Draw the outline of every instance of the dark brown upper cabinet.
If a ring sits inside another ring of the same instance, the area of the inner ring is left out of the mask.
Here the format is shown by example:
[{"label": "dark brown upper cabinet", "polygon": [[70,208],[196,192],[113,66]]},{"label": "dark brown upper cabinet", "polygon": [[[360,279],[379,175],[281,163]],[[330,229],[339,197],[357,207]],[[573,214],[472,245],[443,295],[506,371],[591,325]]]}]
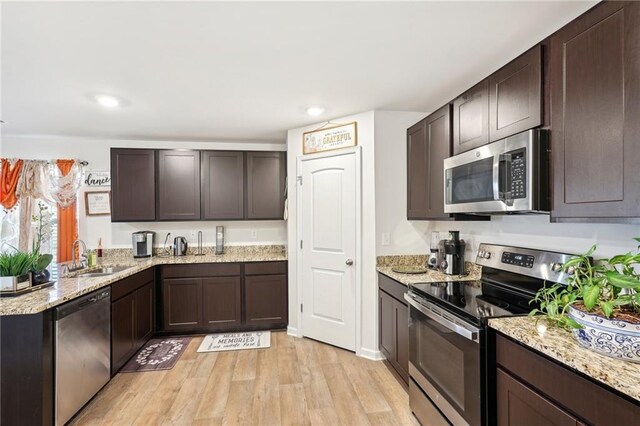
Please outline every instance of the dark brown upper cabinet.
[{"label": "dark brown upper cabinet", "polygon": [[158,175],[157,196],[158,200],[157,219],[162,220],[176,220],[174,221],[200,219],[200,152],[188,150],[159,150],[158,155]]},{"label": "dark brown upper cabinet", "polygon": [[426,186],[428,171],[428,146],[426,124],[426,119],[424,119],[407,129],[407,219],[411,220],[416,219],[422,219],[426,218],[427,212],[427,202],[428,192]]},{"label": "dark brown upper cabinet", "polygon": [[244,152],[234,151],[203,151],[201,155],[202,179],[201,185],[202,195],[202,219],[211,220],[231,220],[244,218],[244,185],[245,181]]},{"label": "dark brown upper cabinet", "polygon": [[284,210],[284,200],[286,169],[286,152],[246,152],[246,219],[282,219]]},{"label": "dark brown upper cabinet", "polygon": [[553,221],[607,221],[640,222],[640,174],[637,169],[640,162],[640,33],[640,2],[603,2],[567,25],[551,37],[550,45],[551,113],[551,133],[553,202],[551,214]]},{"label": "dark brown upper cabinet", "polygon": [[490,143],[527,130],[542,125],[542,46],[538,45],[514,60],[493,74],[489,78],[489,120],[490,124],[489,133]]},{"label": "dark brown upper cabinet", "polygon": [[444,213],[444,175],[443,160],[451,155],[451,105],[446,105],[424,119],[407,130],[407,218],[411,220],[422,219],[450,219],[450,215]]},{"label": "dark brown upper cabinet", "polygon": [[283,218],[286,174],[286,152],[201,151],[189,150],[151,150],[112,148],[111,161],[113,211],[112,222],[155,221],[226,220],[279,220]]},{"label": "dark brown upper cabinet", "polygon": [[478,147],[489,143],[489,80],[486,79],[464,93],[453,101],[453,154],[458,154]]},{"label": "dark brown upper cabinet", "polygon": [[155,151],[146,149],[131,149],[111,148],[111,171],[112,181],[111,185],[112,195],[112,211],[111,218],[112,222],[135,221],[152,221],[156,219],[155,176]]}]

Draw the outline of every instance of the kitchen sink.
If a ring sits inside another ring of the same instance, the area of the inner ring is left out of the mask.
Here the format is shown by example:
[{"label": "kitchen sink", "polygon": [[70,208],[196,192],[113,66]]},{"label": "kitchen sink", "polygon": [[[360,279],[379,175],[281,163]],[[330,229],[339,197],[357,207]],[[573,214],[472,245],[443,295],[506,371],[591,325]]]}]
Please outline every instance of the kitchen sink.
[{"label": "kitchen sink", "polygon": [[81,278],[85,278],[105,276],[111,275],[131,268],[131,266],[114,266],[112,267],[106,267],[95,269],[76,275],[76,277]]}]

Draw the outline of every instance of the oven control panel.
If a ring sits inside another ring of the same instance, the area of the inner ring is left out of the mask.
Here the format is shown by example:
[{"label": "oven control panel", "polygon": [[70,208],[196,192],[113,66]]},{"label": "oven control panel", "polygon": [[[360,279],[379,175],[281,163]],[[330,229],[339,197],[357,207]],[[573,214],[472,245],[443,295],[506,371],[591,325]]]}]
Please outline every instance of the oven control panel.
[{"label": "oven control panel", "polygon": [[531,255],[528,255],[520,253],[516,253],[505,251],[503,251],[502,254],[501,262],[507,264],[512,265],[529,268],[533,267],[535,261],[535,257]]},{"label": "oven control panel", "polygon": [[479,244],[475,263],[480,266],[506,271],[550,281],[558,283],[566,284],[568,279],[575,271],[571,268],[564,268],[564,265],[572,258],[571,254],[529,248],[483,243]]}]

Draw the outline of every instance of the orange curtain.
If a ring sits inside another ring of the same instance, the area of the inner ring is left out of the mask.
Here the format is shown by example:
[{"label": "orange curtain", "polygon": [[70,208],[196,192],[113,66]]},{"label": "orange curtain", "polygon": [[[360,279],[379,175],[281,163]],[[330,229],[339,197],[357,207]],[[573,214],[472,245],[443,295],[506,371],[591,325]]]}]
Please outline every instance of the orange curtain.
[{"label": "orange curtain", "polygon": [[[57,262],[65,262],[71,260],[71,250],[73,242],[77,239],[78,235],[77,216],[77,202],[74,202],[73,204],[65,208],[58,207],[58,237],[57,258]],[[57,160],[57,165],[63,176],[67,175],[74,163],[74,160]]]},{"label": "orange curtain", "polygon": [[23,160],[18,160],[12,168],[10,161],[6,159],[2,159],[2,169],[0,177],[0,204],[7,210],[11,209],[17,204],[16,189],[21,172],[23,164]]}]

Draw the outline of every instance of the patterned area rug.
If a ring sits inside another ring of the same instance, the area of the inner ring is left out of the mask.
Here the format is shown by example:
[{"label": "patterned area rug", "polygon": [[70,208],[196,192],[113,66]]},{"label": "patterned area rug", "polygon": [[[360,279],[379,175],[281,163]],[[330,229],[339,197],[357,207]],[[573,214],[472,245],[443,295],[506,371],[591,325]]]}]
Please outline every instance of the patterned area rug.
[{"label": "patterned area rug", "polygon": [[197,351],[198,353],[206,352],[225,351],[251,349],[267,348],[270,347],[270,331],[264,331],[262,332],[251,332],[229,333],[224,333],[211,335],[207,335],[204,339]]},{"label": "patterned area rug", "polygon": [[152,339],[119,371],[124,372],[134,372],[149,371],[168,370],[174,367],[191,340],[191,337],[170,337],[166,338]]}]

